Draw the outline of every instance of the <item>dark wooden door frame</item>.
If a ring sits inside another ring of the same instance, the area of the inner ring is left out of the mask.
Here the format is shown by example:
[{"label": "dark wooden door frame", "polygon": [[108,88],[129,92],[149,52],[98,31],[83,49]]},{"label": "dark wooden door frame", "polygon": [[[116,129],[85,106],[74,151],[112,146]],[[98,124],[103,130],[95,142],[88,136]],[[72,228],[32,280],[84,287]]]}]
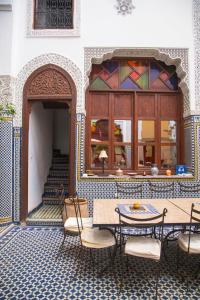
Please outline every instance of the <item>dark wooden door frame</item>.
[{"label": "dark wooden door frame", "polygon": [[[61,102],[67,103],[69,107],[70,122],[69,137],[69,154],[70,158],[69,173],[69,193],[74,193],[75,181],[75,144],[76,136],[75,138],[76,114],[76,90],[75,85],[70,75],[66,71],[55,65],[49,64],[43,66],[39,68],[30,75],[26,82],[24,86],[23,95],[23,106],[22,129],[22,152],[21,185],[21,194],[20,217],[21,221],[25,220],[28,214],[28,156],[29,122],[29,118],[31,110],[32,103],[37,102],[44,102],[49,101],[55,102],[55,100]],[[42,94],[40,95],[30,95],[29,91],[32,81],[45,70],[54,70],[62,75],[68,82],[71,88],[71,95],[67,94],[49,95]]]}]

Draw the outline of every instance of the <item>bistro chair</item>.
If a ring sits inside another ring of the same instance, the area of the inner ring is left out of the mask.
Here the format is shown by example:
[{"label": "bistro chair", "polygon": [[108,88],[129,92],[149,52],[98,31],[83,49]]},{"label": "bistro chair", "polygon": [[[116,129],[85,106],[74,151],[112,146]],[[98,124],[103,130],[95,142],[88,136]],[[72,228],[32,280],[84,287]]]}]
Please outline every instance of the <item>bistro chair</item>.
[{"label": "bistro chair", "polygon": [[168,183],[163,183],[165,184],[158,182],[160,183],[152,183],[150,180],[149,183],[149,187],[151,195],[151,198],[156,197],[154,198],[158,198],[161,194],[164,194],[165,196],[165,198],[173,198],[174,196],[174,182]]},{"label": "bistro chair", "polygon": [[[92,250],[97,249],[104,249],[108,248],[109,250],[113,247],[113,252],[110,256],[111,260],[111,264],[113,262],[116,254],[117,246],[117,240],[115,235],[111,228],[100,228],[94,227],[96,228],[86,227],[84,225],[84,220],[81,215],[81,210],[79,201],[77,201],[78,198],[74,197],[76,198],[72,198],[76,215],[76,219],[78,231],[79,239],[80,239],[81,249],[89,249],[91,258],[91,260],[94,264],[94,261],[92,255]],[[103,268],[100,273],[101,274],[104,270]]]},{"label": "bistro chair", "polygon": [[[150,218],[137,218],[133,216],[123,214],[118,207],[114,209],[119,214],[119,230],[120,234],[119,238],[120,242],[121,256],[123,247],[124,249],[123,253],[127,258],[127,264],[128,262],[128,257],[133,256],[151,260],[156,262],[157,266],[156,271],[156,300],[158,295],[158,287],[157,289],[160,273],[160,263],[161,257],[164,238],[163,233],[163,227],[164,219],[168,210],[165,207],[162,213]],[[124,226],[134,228],[137,234],[133,236],[128,236],[125,241],[124,234],[122,234],[122,230]],[[143,230],[147,228],[148,230]],[[144,231],[147,233],[145,235]]]},{"label": "bistro chair", "polygon": [[59,201],[59,205],[61,217],[62,217],[63,210],[64,204],[65,193],[64,189],[64,185],[62,183],[58,189],[57,189],[56,193],[56,197]]},{"label": "bistro chair", "polygon": [[126,184],[127,183],[122,183],[116,182],[116,186],[117,192],[116,197],[119,198],[138,198],[139,195],[139,198],[142,198],[143,186],[143,184],[135,184],[131,186]]},{"label": "bistro chair", "polygon": [[[184,253],[189,257],[191,255],[199,255],[200,253],[200,231],[196,225],[195,227],[195,222],[200,223],[200,210],[195,208],[197,207],[196,206],[194,202],[191,206],[190,223],[189,228],[185,230],[179,236],[177,243],[177,271],[179,271],[180,259],[180,250]],[[196,275],[197,275],[200,267],[200,262],[196,271]],[[199,203],[199,207],[200,209],[200,205]],[[187,280],[187,284],[188,286],[188,282]]]},{"label": "bistro chair", "polygon": [[[76,203],[79,203],[79,208],[83,204],[87,204],[87,200],[82,198],[78,198],[77,196],[70,196],[64,200],[64,204],[62,216],[64,233],[63,241],[62,242],[62,247],[64,243],[67,235],[78,235],[79,233],[79,227],[78,227],[80,220],[77,221],[76,210],[75,212],[74,206],[74,202],[76,198]],[[81,219],[82,227],[85,228],[92,228],[93,224],[93,218],[91,217],[82,217]],[[79,211],[83,211],[84,216],[89,215],[86,211],[87,207],[85,208],[84,206],[84,212],[82,208],[82,206]]]},{"label": "bistro chair", "polygon": [[194,183],[186,184],[179,182],[180,194],[183,195],[186,193],[190,195],[192,194],[190,193],[199,193],[200,191],[200,183]]}]

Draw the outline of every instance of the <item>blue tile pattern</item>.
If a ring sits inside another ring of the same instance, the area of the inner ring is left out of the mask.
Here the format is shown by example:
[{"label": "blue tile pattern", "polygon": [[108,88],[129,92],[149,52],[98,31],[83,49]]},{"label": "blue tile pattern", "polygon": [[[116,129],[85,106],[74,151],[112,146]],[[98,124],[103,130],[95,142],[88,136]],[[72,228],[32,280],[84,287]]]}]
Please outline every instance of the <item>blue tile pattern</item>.
[{"label": "blue tile pattern", "polygon": [[20,185],[21,177],[21,135],[22,129],[19,127],[13,127],[13,221],[15,222],[19,222],[20,220],[20,193],[21,183]]},{"label": "blue tile pattern", "polygon": [[[118,253],[113,269],[109,268],[102,276],[98,276],[99,269],[107,264],[108,254],[106,250],[98,250],[94,252],[95,264],[93,268],[87,251],[82,251],[80,257],[76,256],[80,245],[77,237],[67,236],[64,247],[59,251],[63,236],[62,230],[56,227],[52,228],[32,227],[15,227],[0,239],[0,267],[1,271],[0,292],[0,300],[26,300],[30,299],[39,300],[39,299],[46,300],[52,299],[61,300],[130,300],[151,300],[155,299],[154,295],[155,263],[142,259],[130,257],[128,271],[126,266],[125,261],[121,261]],[[175,262],[176,248],[170,243],[167,249],[168,263],[163,258],[161,264],[161,273],[159,285],[160,300],[179,299],[191,300],[200,299],[200,292],[199,288],[200,282],[199,278],[195,280],[191,277],[189,281],[189,289],[187,293],[186,283],[176,274],[175,267]],[[191,268],[187,263],[181,266],[182,274],[189,274],[197,263],[196,257],[190,263]],[[119,291],[120,281],[120,273],[123,277],[123,284],[121,292]]]},{"label": "blue tile pattern", "polygon": [[9,121],[0,121],[0,223],[6,223],[12,221],[12,120],[7,120]]}]

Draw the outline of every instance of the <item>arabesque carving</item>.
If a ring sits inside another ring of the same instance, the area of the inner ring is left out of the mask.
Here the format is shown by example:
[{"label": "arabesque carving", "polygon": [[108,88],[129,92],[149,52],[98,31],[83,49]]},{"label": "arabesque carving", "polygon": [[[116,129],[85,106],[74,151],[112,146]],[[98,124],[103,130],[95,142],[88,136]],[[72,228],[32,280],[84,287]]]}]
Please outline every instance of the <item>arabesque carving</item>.
[{"label": "arabesque carving", "polygon": [[44,54],[36,57],[29,61],[21,70],[16,78],[15,91],[14,97],[16,106],[17,113],[14,119],[14,126],[21,126],[22,122],[22,107],[23,91],[25,83],[28,78],[34,71],[43,66],[47,64],[53,64],[61,68],[67,72],[71,77],[75,84],[76,88],[77,103],[76,110],[77,113],[84,113],[85,111],[82,98],[82,74],[80,70],[77,65],[68,58],[58,54],[52,53],[47,53],[49,54]]},{"label": "arabesque carving", "polygon": [[43,71],[32,80],[28,93],[31,95],[72,95],[72,92],[70,84],[66,78],[59,72],[55,70],[48,69]]}]

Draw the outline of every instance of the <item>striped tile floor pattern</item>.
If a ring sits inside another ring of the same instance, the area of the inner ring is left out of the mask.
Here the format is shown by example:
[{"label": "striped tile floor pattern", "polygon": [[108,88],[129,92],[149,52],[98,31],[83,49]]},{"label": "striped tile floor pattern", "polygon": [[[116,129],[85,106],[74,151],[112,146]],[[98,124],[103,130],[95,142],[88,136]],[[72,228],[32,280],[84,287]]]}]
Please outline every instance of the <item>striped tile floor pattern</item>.
[{"label": "striped tile floor pattern", "polygon": [[32,213],[30,213],[26,221],[27,224],[30,225],[43,225],[41,224],[48,225],[62,225],[61,213],[61,209],[60,205],[54,205],[56,204],[50,205],[46,204],[42,204],[42,205],[35,209],[34,210]]},{"label": "striped tile floor pattern", "polygon": [[[31,227],[31,226],[19,227],[19,226],[12,229],[0,239],[0,268],[1,272],[0,289],[0,299],[16,300],[39,299],[46,300],[50,299],[63,300],[84,300],[112,300],[155,299],[154,294],[155,264],[142,259],[134,258],[130,259],[129,271],[127,271],[126,265],[121,263],[118,255],[116,259],[114,267],[109,269],[102,276],[98,276],[99,268],[105,266],[108,260],[108,254],[106,250],[94,252],[95,264],[93,268],[88,252],[82,252],[78,259],[77,253],[80,248],[78,237],[68,236],[64,246],[61,251],[59,251],[63,236],[62,228],[53,227]],[[159,283],[159,287],[160,299],[166,300],[171,299],[182,299],[186,300],[193,299],[200,299],[200,279],[195,280],[191,278],[189,282],[189,289],[187,292],[186,283],[175,273],[175,261],[176,249],[172,243],[167,250],[169,262],[162,260],[161,277]],[[189,272],[197,265],[197,259],[191,261],[190,269],[181,265],[183,275]],[[123,277],[123,286],[121,292],[119,292],[120,280],[120,271]]]}]

